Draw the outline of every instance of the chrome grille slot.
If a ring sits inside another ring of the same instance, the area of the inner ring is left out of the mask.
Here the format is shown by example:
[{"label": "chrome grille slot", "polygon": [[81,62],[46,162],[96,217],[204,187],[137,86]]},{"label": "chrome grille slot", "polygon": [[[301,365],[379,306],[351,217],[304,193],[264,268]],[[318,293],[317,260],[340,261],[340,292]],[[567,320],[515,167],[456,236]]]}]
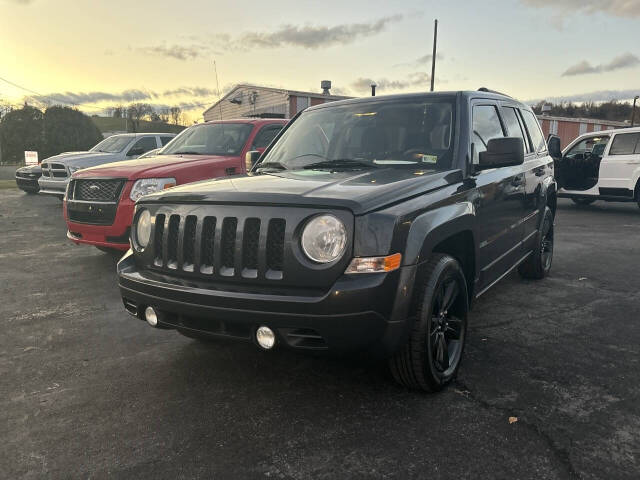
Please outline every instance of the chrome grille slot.
[{"label": "chrome grille slot", "polygon": [[163,262],[163,250],[164,238],[165,222],[166,216],[163,214],[158,214],[155,219],[155,232],[154,239],[155,251],[155,255],[154,264],[158,266],[162,266]]},{"label": "chrome grille slot", "polygon": [[167,254],[167,260],[166,265],[172,269],[176,269],[178,264],[178,245],[180,220],[181,220],[179,215],[171,215],[169,220],[167,246],[168,253]]},{"label": "chrome grille slot", "polygon": [[267,236],[267,245],[266,260],[268,270],[275,272],[281,272],[283,269],[284,253],[285,219],[270,219]]},{"label": "chrome grille slot", "polygon": [[197,223],[197,216],[190,215],[186,217],[184,230],[183,249],[183,269],[186,271],[194,271],[195,253],[196,229]]},{"label": "chrome grille slot", "polygon": [[237,224],[237,218],[233,217],[228,217],[223,220],[222,226],[221,243],[221,259],[220,274],[223,276],[233,276],[235,273],[235,248]]},{"label": "chrome grille slot", "polygon": [[242,272],[242,276],[248,278],[257,278],[258,272],[258,259],[259,245],[260,227],[261,221],[257,218],[249,218],[245,220],[245,224],[243,232],[242,263],[243,268]]},{"label": "chrome grille slot", "polygon": [[216,217],[205,216],[202,229],[201,250],[201,260],[200,273],[210,274],[213,273],[214,261],[215,263],[214,254],[214,245],[216,226]]}]

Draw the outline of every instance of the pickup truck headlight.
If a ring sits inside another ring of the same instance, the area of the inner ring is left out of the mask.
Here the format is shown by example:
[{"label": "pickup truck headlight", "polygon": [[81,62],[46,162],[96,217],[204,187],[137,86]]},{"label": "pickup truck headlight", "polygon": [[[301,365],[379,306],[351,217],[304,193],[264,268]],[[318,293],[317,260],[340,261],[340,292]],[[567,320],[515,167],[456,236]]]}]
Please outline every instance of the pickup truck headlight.
[{"label": "pickup truck headlight", "polygon": [[77,171],[86,167],[74,166],[69,166],[68,169],[70,173],[71,174],[72,174]]},{"label": "pickup truck headlight", "polygon": [[301,239],[301,246],[306,256],[313,261],[319,263],[329,263],[339,258],[343,255],[346,248],[347,240],[347,235],[345,226],[338,218],[332,215],[325,214],[317,216],[308,221],[303,231]]},{"label": "pickup truck headlight", "polygon": [[143,209],[138,213],[135,228],[135,232],[134,245],[142,249],[146,248],[149,244],[151,233],[151,216],[149,210]]},{"label": "pickup truck headlight", "polygon": [[130,195],[130,199],[135,202],[144,195],[150,194],[171,187],[176,186],[176,182],[175,178],[149,178],[147,179],[141,179],[136,181],[133,186]]}]

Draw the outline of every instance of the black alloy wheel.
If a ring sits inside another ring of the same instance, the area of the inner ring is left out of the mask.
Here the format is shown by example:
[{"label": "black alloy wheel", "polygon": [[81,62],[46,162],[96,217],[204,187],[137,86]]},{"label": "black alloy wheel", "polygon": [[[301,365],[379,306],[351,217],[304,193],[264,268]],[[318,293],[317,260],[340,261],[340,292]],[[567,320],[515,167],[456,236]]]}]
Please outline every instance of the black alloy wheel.
[{"label": "black alloy wheel", "polygon": [[468,295],[466,280],[462,269],[458,261],[449,255],[435,253],[428,261],[420,274],[421,281],[417,281],[415,293],[417,297],[415,314],[408,321],[412,322],[412,329],[408,341],[389,361],[390,370],[396,381],[407,388],[429,392],[434,392],[440,390],[455,377],[461,362],[466,338],[467,325]]},{"label": "black alloy wheel", "polygon": [[519,273],[523,278],[532,279],[542,279],[546,277],[550,271],[553,259],[554,245],[554,215],[549,206],[545,207],[542,223],[537,235],[537,241],[533,251],[529,256],[518,268]]}]

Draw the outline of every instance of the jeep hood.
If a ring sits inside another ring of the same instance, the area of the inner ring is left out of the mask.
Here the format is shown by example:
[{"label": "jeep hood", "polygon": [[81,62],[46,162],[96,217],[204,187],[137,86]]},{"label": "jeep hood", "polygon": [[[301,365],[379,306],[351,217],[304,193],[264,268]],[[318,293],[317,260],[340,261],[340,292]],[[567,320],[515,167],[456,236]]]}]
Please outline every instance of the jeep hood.
[{"label": "jeep hood", "polygon": [[125,178],[132,180],[143,178],[162,178],[175,176],[177,170],[183,167],[193,168],[198,166],[199,163],[210,165],[212,161],[219,160],[228,160],[235,157],[224,156],[186,155],[157,155],[145,158],[129,160],[95,167],[83,170],[74,174],[74,178],[105,177],[116,177]]},{"label": "jeep hood", "polygon": [[444,172],[399,168],[381,168],[364,172],[342,171],[335,172],[314,170],[299,170],[265,174],[254,174],[210,180],[188,184],[146,196],[142,202],[165,203],[218,203],[308,205],[320,207],[334,207],[350,209],[356,215],[365,213],[402,200],[444,187],[462,181],[462,172],[458,170]]},{"label": "jeep hood", "polygon": [[43,161],[47,163],[59,163],[67,166],[82,167],[88,167],[116,161],[120,158],[120,154],[115,154],[99,152],[91,152],[87,151],[85,152],[68,152],[50,157]]}]

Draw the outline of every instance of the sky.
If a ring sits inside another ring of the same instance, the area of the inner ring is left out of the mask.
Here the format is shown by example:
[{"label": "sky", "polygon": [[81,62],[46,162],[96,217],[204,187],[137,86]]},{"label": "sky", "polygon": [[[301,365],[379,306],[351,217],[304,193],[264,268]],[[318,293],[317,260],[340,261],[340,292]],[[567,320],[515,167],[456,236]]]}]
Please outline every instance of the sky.
[{"label": "sky", "polygon": [[53,103],[75,105],[87,113],[102,113],[107,106],[141,101],[160,106],[182,106],[196,121],[207,107],[234,84],[246,83],[298,90],[320,91],[320,80],[332,80],[334,94],[360,96],[369,94],[371,81],[378,83],[378,95],[422,91],[429,89],[434,18],[439,20],[438,51],[435,84],[437,90],[477,89],[482,85],[532,103],[541,99],[582,101],[627,100],[640,93],[640,0],[563,0],[407,1],[353,0],[345,1],[273,0],[269,2],[198,0],[0,0],[0,104],[19,105],[25,101],[40,106]]}]

